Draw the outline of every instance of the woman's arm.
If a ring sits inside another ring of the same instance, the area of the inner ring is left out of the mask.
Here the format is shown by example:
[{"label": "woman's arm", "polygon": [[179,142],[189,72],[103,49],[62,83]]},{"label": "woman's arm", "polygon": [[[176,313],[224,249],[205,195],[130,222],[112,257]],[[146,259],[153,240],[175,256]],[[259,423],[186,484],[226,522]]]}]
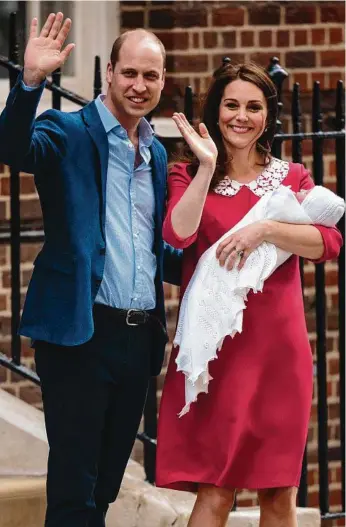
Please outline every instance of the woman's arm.
[{"label": "woman's arm", "polygon": [[172,224],[172,213],[176,206],[182,198],[191,184],[192,180],[187,171],[187,165],[177,163],[171,168],[167,182],[167,195],[168,193],[166,208],[166,213],[163,225],[163,239],[174,248],[179,249],[183,249],[191,245],[195,241],[198,231],[198,227],[191,236],[185,237],[180,237],[175,231]]},{"label": "woman's arm", "polygon": [[282,223],[270,220],[262,220],[263,232],[263,240],[271,243],[283,250],[311,260],[318,260],[323,256],[324,250],[324,245],[323,238],[319,230],[314,225],[301,225]]},{"label": "woman's arm", "polygon": [[[271,220],[261,220],[236,231],[234,234],[224,239],[217,248],[216,255],[220,262],[220,265],[224,265],[227,259],[227,268],[231,269],[234,265],[239,255],[240,257],[238,266],[239,270],[243,267],[250,253],[254,250],[264,241],[272,243],[281,249],[313,261],[314,263],[318,263],[333,259],[338,257],[343,241],[340,233],[336,227],[326,227],[322,225],[302,225],[283,223]],[[315,186],[308,171],[301,165],[301,170],[299,186],[299,190],[309,190]]]},{"label": "woman's arm", "polygon": [[172,211],[171,217],[172,227],[179,238],[185,239],[193,235],[197,230],[199,226],[207,194],[209,189],[210,183],[214,170],[212,166],[209,168],[206,166],[200,166],[195,176],[181,198]]},{"label": "woman's arm", "polygon": [[[323,251],[322,255],[318,258],[311,259],[315,263],[319,263],[334,259],[338,257],[341,248],[343,244],[343,239],[341,234],[339,230],[335,227],[328,227],[318,224],[313,225],[319,232],[322,238],[323,244]],[[300,181],[299,190],[309,190],[314,187],[314,183],[311,176],[309,171],[301,164],[301,176]]]},{"label": "woman's arm", "polygon": [[183,114],[173,114],[173,119],[177,125],[179,130],[193,152],[197,157],[200,163],[199,167],[195,176],[180,199],[176,204],[171,215],[171,221],[173,229],[178,238],[185,239],[193,235],[197,230],[199,226],[203,209],[210,184],[215,168],[217,156],[217,150],[215,145],[209,134],[207,129],[202,122],[199,126],[200,136],[188,122]]}]

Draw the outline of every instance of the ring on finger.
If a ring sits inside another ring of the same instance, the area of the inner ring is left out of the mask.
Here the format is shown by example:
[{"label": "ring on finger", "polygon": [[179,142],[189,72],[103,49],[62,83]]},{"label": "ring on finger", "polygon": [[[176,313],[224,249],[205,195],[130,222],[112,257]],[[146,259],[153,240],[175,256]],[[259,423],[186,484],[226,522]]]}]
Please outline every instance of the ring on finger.
[{"label": "ring on finger", "polygon": [[239,250],[241,251],[237,251],[238,256],[241,258],[244,256],[244,250]]}]

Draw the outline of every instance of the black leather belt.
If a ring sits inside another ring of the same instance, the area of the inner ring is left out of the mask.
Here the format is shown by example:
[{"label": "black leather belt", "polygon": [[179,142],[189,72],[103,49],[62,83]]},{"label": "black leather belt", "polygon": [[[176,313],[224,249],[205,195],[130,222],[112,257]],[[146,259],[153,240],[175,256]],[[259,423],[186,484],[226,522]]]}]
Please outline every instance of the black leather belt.
[{"label": "black leather belt", "polygon": [[125,323],[129,326],[137,326],[152,322],[158,323],[162,325],[160,320],[154,315],[152,311],[147,310],[133,309],[122,309],[104,305],[105,304],[95,304],[94,307],[95,310],[104,312],[108,317],[116,319]]}]

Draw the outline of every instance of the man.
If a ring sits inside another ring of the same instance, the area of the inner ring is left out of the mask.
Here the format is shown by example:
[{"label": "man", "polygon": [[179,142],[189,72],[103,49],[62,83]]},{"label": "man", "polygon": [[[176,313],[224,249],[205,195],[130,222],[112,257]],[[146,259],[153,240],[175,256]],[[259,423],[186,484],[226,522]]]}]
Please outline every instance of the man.
[{"label": "man", "polygon": [[116,498],[140,421],[150,376],[159,374],[161,367],[166,339],[162,281],[165,255],[166,281],[180,280],[179,256],[168,246],[164,248],[161,234],[166,182],[166,154],[144,117],[157,105],[164,83],[164,47],[153,34],[140,30],[128,32],[115,41],[107,71],[107,93],[81,110],[70,114],[50,110],[34,120],[46,76],[64,63],[75,45],[71,44],[61,49],[72,24],[59,13],[49,16],[37,38],[37,19],[33,20],[24,60],[24,69],[10,95],[0,119],[0,158],[2,162],[34,174],[42,208],[45,231],[45,243],[36,260],[21,323],[20,333],[34,339],[37,370],[41,380],[47,432],[50,448],[48,466],[46,527],[104,527],[108,504]]}]

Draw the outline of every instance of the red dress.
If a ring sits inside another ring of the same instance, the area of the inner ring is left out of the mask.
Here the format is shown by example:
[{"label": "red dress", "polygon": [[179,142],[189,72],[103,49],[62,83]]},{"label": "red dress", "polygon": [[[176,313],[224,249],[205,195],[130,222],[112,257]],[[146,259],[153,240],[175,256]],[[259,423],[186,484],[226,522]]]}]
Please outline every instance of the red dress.
[{"label": "red dress", "polygon": [[[186,415],[179,419],[178,414],[184,406],[184,374],[176,371],[175,360],[178,350],[172,350],[161,402],[158,430],[157,469],[156,486],[195,491],[199,482],[232,489],[239,488],[256,489],[299,485],[303,453],[306,442],[312,395],[312,356],[306,327],[301,289],[298,257],[293,255],[266,280],[262,293],[249,294],[243,321],[243,332],[232,338],[227,336],[216,360],[210,362],[209,371],[212,378],[208,394],[201,393]],[[174,165],[168,181],[169,196],[167,214],[164,225],[164,239],[173,246],[184,249],[181,298],[202,254],[241,219],[260,198],[258,194],[270,186],[270,171],[265,170],[253,185],[244,185],[237,189],[230,189],[235,195],[224,195],[209,191],[198,231],[188,239],[182,240],[174,233],[171,222],[171,212],[191,181],[184,164]],[[293,191],[311,188],[313,183],[308,173],[301,164],[286,163],[286,174],[279,183],[291,186]],[[336,258],[343,240],[337,229],[317,226],[324,240],[324,253],[320,261]]]}]

